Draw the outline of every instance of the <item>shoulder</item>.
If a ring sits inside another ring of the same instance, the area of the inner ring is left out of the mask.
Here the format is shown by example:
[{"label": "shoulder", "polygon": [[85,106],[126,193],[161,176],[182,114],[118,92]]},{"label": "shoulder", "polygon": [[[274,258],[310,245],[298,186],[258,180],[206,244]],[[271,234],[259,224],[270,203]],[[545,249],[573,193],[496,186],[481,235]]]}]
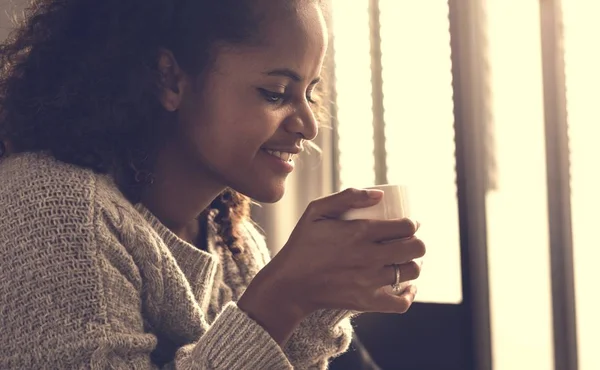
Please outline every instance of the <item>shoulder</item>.
[{"label": "shoulder", "polygon": [[[130,251],[142,244],[137,242],[146,234],[139,232],[132,237],[122,231],[138,221],[126,215],[135,213],[133,206],[129,206],[107,176],[60,162],[50,157],[38,154],[25,154],[10,157],[0,162],[0,263],[3,267],[0,272],[0,304],[4,315],[1,319],[0,343],[7,344],[4,353],[11,353],[13,361],[34,363],[56,363],[72,357],[72,348],[104,340],[108,331],[116,327],[139,332],[143,332],[143,320],[138,312],[142,288],[141,269]],[[6,364],[7,360],[0,357],[0,364]],[[25,351],[32,348],[38,348],[38,352]],[[127,312],[129,316],[123,319],[122,312]]]},{"label": "shoulder", "polygon": [[[6,201],[11,201],[12,196],[18,197],[25,201],[30,196],[37,198],[46,197],[52,195],[58,196],[65,193],[84,192],[90,199],[94,176],[91,171],[61,162],[46,154],[40,153],[23,153],[8,157],[0,162],[0,196],[4,197]],[[46,200],[53,202],[52,198]]]},{"label": "shoulder", "polygon": [[93,237],[98,222],[104,222],[108,219],[118,220],[122,209],[134,210],[108,176],[97,174],[90,170],[61,162],[46,154],[38,153],[26,153],[11,156],[0,162],[0,225],[0,233],[10,244],[25,238],[52,240],[54,245],[61,239],[77,238],[80,242],[88,244]]},{"label": "shoulder", "polygon": [[[22,273],[21,279],[39,282],[40,276],[31,275],[31,271],[42,272],[56,281],[63,279],[74,289],[83,289],[84,285],[91,284],[99,290],[104,279],[116,273],[132,282],[134,286],[139,287],[139,267],[135,259],[135,251],[143,245],[147,247],[144,253],[153,263],[158,252],[158,238],[144,219],[124,197],[109,176],[95,173],[90,170],[64,163],[44,154],[27,153],[9,157],[0,163],[0,263],[11,267],[0,272],[0,279],[15,279]],[[85,276],[88,281],[73,281],[78,276]],[[102,296],[101,291],[96,291],[95,296]]]},{"label": "shoulder", "polygon": [[[12,223],[13,227],[24,228],[35,228],[49,225],[39,225],[39,223],[54,225],[58,227],[75,224],[84,224],[91,221],[92,205],[95,193],[95,175],[90,171],[78,168],[58,161],[47,155],[36,153],[24,153],[9,157],[0,163],[0,208],[7,217],[19,220]],[[20,230],[2,230],[5,232],[16,231]],[[32,230],[21,230],[24,232]]]}]

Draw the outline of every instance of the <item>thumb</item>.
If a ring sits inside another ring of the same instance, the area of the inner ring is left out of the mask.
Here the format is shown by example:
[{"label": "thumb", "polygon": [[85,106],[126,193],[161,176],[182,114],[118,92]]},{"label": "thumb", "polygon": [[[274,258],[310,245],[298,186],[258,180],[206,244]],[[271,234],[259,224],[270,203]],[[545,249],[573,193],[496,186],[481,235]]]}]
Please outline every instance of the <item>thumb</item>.
[{"label": "thumb", "polygon": [[306,214],[311,220],[338,218],[344,213],[351,209],[358,208],[363,208],[372,206],[378,203],[383,198],[383,191],[375,189],[358,189],[350,188],[343,191],[324,197],[315,200],[308,206]]}]

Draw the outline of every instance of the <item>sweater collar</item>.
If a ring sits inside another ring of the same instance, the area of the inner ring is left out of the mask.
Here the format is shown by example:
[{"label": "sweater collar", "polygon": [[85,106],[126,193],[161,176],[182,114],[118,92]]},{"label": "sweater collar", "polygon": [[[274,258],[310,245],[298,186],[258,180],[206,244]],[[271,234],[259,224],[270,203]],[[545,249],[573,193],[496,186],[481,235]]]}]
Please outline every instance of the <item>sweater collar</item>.
[{"label": "sweater collar", "polygon": [[207,251],[202,250],[187,242],[180,238],[169,229],[141,203],[137,203],[135,208],[158,234],[171,252],[177,263],[189,282],[195,295],[204,310],[209,305],[210,291],[218,263],[218,256],[214,253],[215,247],[215,237],[214,228],[207,226]]}]

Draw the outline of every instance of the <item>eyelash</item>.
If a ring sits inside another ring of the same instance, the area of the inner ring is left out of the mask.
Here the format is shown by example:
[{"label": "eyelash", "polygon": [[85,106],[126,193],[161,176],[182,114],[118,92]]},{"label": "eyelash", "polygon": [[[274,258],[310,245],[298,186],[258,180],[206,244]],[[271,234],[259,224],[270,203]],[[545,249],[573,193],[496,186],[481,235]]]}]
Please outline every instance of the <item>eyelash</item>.
[{"label": "eyelash", "polygon": [[[266,89],[258,89],[263,97],[268,103],[278,105],[285,101],[286,97],[287,98],[285,94],[281,93],[274,92]],[[307,95],[306,97],[307,101],[311,104],[316,104],[316,102],[311,96]]]}]

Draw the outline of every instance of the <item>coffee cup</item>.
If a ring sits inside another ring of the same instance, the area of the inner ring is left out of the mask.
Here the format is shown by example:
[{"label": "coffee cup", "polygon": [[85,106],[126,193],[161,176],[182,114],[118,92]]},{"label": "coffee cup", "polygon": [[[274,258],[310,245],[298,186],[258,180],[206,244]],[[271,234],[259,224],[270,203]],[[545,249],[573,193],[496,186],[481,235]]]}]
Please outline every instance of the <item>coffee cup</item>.
[{"label": "coffee cup", "polygon": [[[383,197],[377,204],[369,207],[363,208],[352,209],[344,213],[340,219],[347,220],[367,219],[374,220],[384,220],[408,218],[411,217],[407,186],[391,184],[381,185],[364,188],[365,189],[375,189],[383,191]],[[399,292],[395,292],[390,284],[383,288],[386,293],[400,295],[410,285],[411,281],[406,281],[400,285]]]},{"label": "coffee cup", "polygon": [[408,195],[408,191],[407,187],[402,185],[387,184],[364,188],[367,189],[375,189],[383,191],[383,196],[379,203],[370,207],[353,209],[346,212],[340,217],[344,220],[367,219],[383,220],[407,218],[411,216]]}]

